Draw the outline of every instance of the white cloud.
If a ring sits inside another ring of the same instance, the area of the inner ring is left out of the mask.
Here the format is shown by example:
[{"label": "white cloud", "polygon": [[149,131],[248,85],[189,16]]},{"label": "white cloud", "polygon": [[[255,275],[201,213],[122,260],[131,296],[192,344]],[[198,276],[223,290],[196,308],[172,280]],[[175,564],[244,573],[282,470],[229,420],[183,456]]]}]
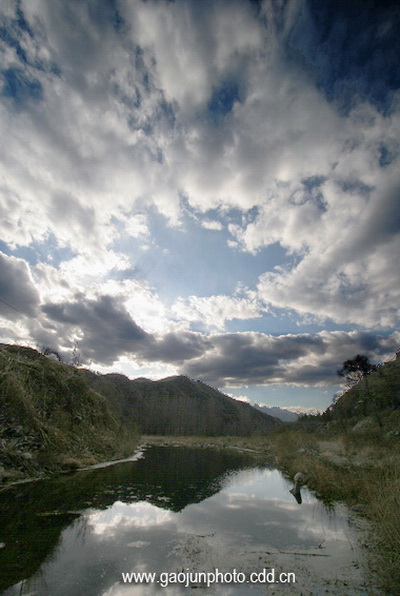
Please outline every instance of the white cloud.
[{"label": "white cloud", "polygon": [[206,219],[201,222],[201,226],[206,229],[210,230],[219,231],[223,229],[222,223],[218,221],[214,220],[210,220]]},{"label": "white cloud", "polygon": [[213,85],[219,84],[219,78],[237,67],[235,60],[240,53],[242,55],[261,45],[262,39],[259,25],[252,16],[248,4],[232,1],[228,11],[223,1],[205,5],[200,3],[178,1],[171,4],[154,2],[136,3],[124,1],[124,11],[129,17],[132,28],[132,39],[154,55],[159,86],[165,94],[167,100],[174,103],[184,119],[196,117],[196,112],[204,108],[210,97]]},{"label": "white cloud", "polygon": [[131,504],[127,504],[117,500],[113,505],[113,514],[111,517],[109,510],[88,514],[87,522],[93,533],[106,539],[126,533],[134,528],[147,528],[171,524],[173,515],[171,511],[158,508],[144,501]]},{"label": "white cloud", "polygon": [[[255,321],[270,308],[289,310],[309,321],[351,323],[368,328],[396,329],[399,318],[399,234],[398,215],[400,139],[399,97],[393,92],[384,110],[366,94],[353,94],[343,110],[318,70],[330,64],[323,52],[334,46],[333,32],[314,59],[311,54],[317,27],[303,2],[262,3],[257,12],[251,2],[119,1],[120,28],[116,26],[115,4],[107,3],[94,12],[91,2],[71,3],[23,0],[19,5],[31,29],[21,27],[15,13],[17,2],[2,3],[1,18],[15,43],[0,42],[4,86],[0,104],[1,239],[9,251],[29,246],[34,264],[4,256],[4,296],[35,320],[10,314],[3,336],[47,341],[59,335],[67,348],[77,330],[38,311],[39,306],[65,307],[64,315],[78,312],[79,300],[87,305],[79,311],[90,316],[103,304],[110,304],[115,324],[130,323],[132,332],[142,330],[147,342],[135,370],[155,361],[157,366],[183,367],[186,349],[195,378],[203,371],[215,384],[268,378],[268,382],[324,383],[335,336],[298,339],[222,334],[226,320]],[[173,266],[173,252],[155,237],[154,215],[163,214],[166,226],[181,226],[189,211],[200,235],[230,232],[229,247],[256,255],[275,243],[285,248],[287,259],[273,270],[269,263],[252,292],[226,294],[225,288],[210,296],[197,296],[188,286],[185,299],[169,297],[170,309],[148,282],[136,279],[137,245],[160,249],[154,257],[160,264],[167,253]],[[221,332],[212,336],[192,333],[190,324],[199,322]],[[393,332],[389,341],[379,337],[377,352],[393,350]],[[271,347],[282,353],[282,361],[268,367]],[[114,357],[126,358],[129,341],[120,353],[113,343]],[[90,352],[96,357],[94,329],[90,327]],[[353,337],[348,352],[363,348]],[[302,342],[315,347],[297,351]]]},{"label": "white cloud", "polygon": [[289,408],[282,407],[283,410],[288,410],[286,411],[292,412],[296,414],[310,414],[314,415],[318,413],[320,411],[315,408],[300,406],[292,406]]},{"label": "white cloud", "polygon": [[237,400],[242,402],[251,404],[252,403],[249,397],[245,395],[235,395],[231,394],[228,392],[225,393],[225,394]]},{"label": "white cloud", "polygon": [[[117,296],[123,299],[125,307],[134,320],[144,329],[149,333],[163,334],[169,332],[178,327],[169,320],[167,308],[153,289],[145,281],[131,280],[126,279],[121,281],[110,280],[101,286],[101,290],[108,295]],[[178,328],[182,330],[182,325]]]},{"label": "white cloud", "polygon": [[126,222],[125,230],[128,235],[134,238],[141,238],[146,239],[150,233],[148,225],[148,217],[144,214],[137,214],[130,217],[127,217]]},{"label": "white cloud", "polygon": [[197,321],[204,323],[207,327],[224,328],[225,322],[235,319],[245,320],[255,318],[260,318],[265,310],[262,303],[254,297],[254,292],[247,291],[247,296],[233,295],[234,296],[223,295],[217,295],[206,297],[190,296],[184,301],[181,297],[172,305],[171,310],[180,320]]}]

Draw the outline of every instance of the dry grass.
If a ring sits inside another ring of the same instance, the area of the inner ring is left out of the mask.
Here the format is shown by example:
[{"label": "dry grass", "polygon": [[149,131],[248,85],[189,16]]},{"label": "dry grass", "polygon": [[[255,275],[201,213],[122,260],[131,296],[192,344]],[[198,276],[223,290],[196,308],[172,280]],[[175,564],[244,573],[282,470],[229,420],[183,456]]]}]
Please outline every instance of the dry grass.
[{"label": "dry grass", "polygon": [[134,423],[130,425],[122,420],[118,412],[112,411],[106,399],[91,389],[81,371],[71,366],[51,360],[28,348],[0,345],[0,464],[5,469],[1,474],[5,481],[11,481],[19,477],[39,475],[45,471],[77,467],[130,455],[137,447],[138,437]]},{"label": "dry grass", "polygon": [[381,430],[363,434],[348,432],[326,440],[321,440],[318,435],[293,431],[288,431],[278,434],[271,438],[271,447],[279,467],[292,477],[296,472],[301,471],[306,475],[308,487],[327,504],[337,501],[342,501],[349,505],[362,505],[365,514],[371,522],[371,532],[369,538],[369,563],[374,580],[384,593],[397,594],[400,581],[400,438],[390,438]]},{"label": "dry grass", "polygon": [[300,470],[305,474],[308,488],[329,506],[336,501],[345,502],[348,506],[362,505],[364,514],[369,519],[371,526],[369,541],[369,560],[371,573],[374,583],[378,585],[384,594],[397,594],[400,583],[400,440],[396,438],[388,438],[383,431],[366,432],[365,434],[345,433],[323,438],[318,434],[293,430],[289,428],[268,437],[143,437],[143,441],[158,444],[201,446],[214,446],[220,448],[232,447],[254,451],[263,462],[275,465],[291,478]]},{"label": "dry grass", "polygon": [[370,560],[371,568],[379,578],[383,589],[390,593],[397,593],[400,585],[400,473],[399,458],[395,457],[392,461],[388,461],[386,466],[371,484],[370,498],[368,500],[368,513],[374,524],[374,532],[371,538],[371,553]]}]

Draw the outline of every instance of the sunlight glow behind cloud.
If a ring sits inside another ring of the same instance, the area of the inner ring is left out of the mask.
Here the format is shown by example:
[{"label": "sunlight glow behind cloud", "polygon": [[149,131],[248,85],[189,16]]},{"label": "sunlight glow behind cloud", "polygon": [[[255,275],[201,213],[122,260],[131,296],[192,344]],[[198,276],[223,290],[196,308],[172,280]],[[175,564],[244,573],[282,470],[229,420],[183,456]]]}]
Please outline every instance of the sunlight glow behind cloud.
[{"label": "sunlight glow behind cloud", "polygon": [[[335,371],[343,360],[363,351],[376,360],[390,357],[399,347],[399,268],[400,240],[399,205],[400,117],[397,67],[399,14],[391,3],[365,6],[355,27],[355,2],[340,7],[303,0],[282,3],[219,0],[215,2],[136,0],[61,2],[5,0],[1,5],[0,158],[0,311],[3,341],[34,345],[48,343],[67,357],[77,340],[86,363],[134,374],[137,370],[172,371],[201,378],[221,387],[263,385],[335,386]],[[310,400],[305,406],[321,407]]]}]

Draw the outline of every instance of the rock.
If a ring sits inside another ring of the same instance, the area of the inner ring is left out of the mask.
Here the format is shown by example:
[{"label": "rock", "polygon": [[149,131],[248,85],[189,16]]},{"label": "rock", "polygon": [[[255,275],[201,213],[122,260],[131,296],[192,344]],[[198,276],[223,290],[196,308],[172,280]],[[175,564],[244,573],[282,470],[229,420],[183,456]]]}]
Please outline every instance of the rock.
[{"label": "rock", "polygon": [[305,484],[305,477],[303,473],[301,472],[297,472],[294,477],[294,479],[295,487],[299,488]]},{"label": "rock", "polygon": [[374,427],[375,423],[372,417],[365,417],[360,420],[356,423],[352,429],[353,432],[363,432],[370,429]]},{"label": "rock", "polygon": [[22,456],[25,460],[29,461],[33,459],[33,455],[29,452],[26,452],[22,454]]},{"label": "rock", "polygon": [[294,476],[294,484],[293,488],[289,491],[295,498],[298,504],[302,504],[301,489],[305,482],[305,477],[303,473],[301,472],[297,472]]}]

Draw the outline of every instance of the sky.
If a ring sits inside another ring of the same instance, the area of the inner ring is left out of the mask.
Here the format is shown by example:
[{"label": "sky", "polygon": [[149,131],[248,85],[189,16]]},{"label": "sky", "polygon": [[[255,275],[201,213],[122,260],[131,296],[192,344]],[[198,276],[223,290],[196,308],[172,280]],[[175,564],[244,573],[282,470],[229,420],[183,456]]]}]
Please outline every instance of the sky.
[{"label": "sky", "polygon": [[113,372],[154,379],[180,374],[205,382],[243,400],[285,407],[325,410],[340,387],[336,372],[343,362],[361,352],[377,363],[391,358],[400,347],[399,309],[400,197],[400,8],[397,2],[285,0],[2,0],[0,7],[0,342],[52,347],[69,363],[76,345],[82,365],[102,373]]}]

